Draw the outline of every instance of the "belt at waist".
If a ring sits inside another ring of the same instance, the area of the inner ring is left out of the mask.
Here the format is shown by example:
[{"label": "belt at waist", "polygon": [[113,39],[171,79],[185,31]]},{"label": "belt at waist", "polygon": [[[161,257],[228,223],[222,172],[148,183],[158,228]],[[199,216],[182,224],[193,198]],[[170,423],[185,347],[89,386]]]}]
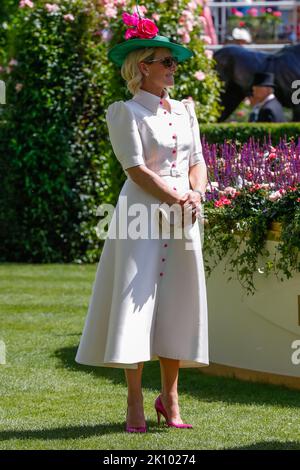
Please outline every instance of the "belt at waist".
[{"label": "belt at waist", "polygon": [[189,173],[180,171],[176,168],[173,167],[165,170],[160,170],[156,173],[160,176],[170,176],[177,177],[184,176],[188,177],[188,174]]}]

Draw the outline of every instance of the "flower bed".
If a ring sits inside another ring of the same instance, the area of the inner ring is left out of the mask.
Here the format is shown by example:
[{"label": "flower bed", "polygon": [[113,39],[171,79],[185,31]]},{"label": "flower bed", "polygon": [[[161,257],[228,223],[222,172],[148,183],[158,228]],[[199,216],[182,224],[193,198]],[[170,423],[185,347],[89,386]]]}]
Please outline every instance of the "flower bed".
[{"label": "flower bed", "polygon": [[[228,258],[225,269],[229,274],[229,279],[235,276],[246,290],[247,294],[255,293],[254,274],[259,273],[267,275],[272,272],[281,280],[289,278],[296,272],[300,272],[299,250],[300,246],[300,142],[282,140],[277,147],[273,147],[271,142],[261,144],[253,139],[238,148],[234,143],[225,143],[221,145],[210,145],[203,141],[203,147],[209,172],[209,184],[205,218],[206,227],[204,243],[204,252],[207,272],[209,276],[215,267],[224,257]],[[277,242],[276,249],[270,251],[265,243],[268,238]]]},{"label": "flower bed", "polygon": [[253,42],[258,43],[275,43],[278,39],[278,33],[279,27],[282,22],[282,13],[276,9],[274,12],[273,8],[261,8],[259,9],[254,7],[249,9],[244,13],[233,7],[231,10],[232,15],[228,19],[229,28],[232,30],[237,27],[247,28],[251,33]]}]

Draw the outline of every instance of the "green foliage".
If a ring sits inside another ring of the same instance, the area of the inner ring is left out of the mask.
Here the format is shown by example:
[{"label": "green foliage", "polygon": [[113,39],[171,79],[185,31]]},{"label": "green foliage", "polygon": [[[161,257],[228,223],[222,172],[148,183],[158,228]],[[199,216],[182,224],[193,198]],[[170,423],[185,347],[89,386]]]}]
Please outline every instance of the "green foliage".
[{"label": "green foliage", "polygon": [[[1,238],[1,259],[20,261],[71,261],[84,254],[92,238],[96,240],[91,228],[86,233],[86,219],[90,220],[91,226],[95,221],[94,211],[96,199],[100,200],[110,183],[106,148],[104,160],[101,154],[104,144],[101,138],[106,132],[104,116],[103,82],[111,82],[110,67],[102,70],[100,64],[106,56],[105,44],[95,45],[91,32],[95,29],[94,3],[77,0],[70,7],[69,2],[60,2],[60,11],[55,14],[48,14],[42,2],[34,8],[19,10],[10,25],[10,42],[14,45],[13,57],[19,62],[4,78],[7,84],[8,104],[5,108],[1,132],[6,138],[1,151],[1,165],[4,170],[4,186],[9,193],[1,193],[1,211],[3,220]],[[74,14],[75,21],[65,21],[62,16],[68,13]],[[112,185],[110,197],[117,190]],[[110,96],[104,95],[109,99],[116,95],[112,92]],[[100,174],[105,181],[101,182]]]},{"label": "green foliage", "polygon": [[[244,188],[233,195],[227,194],[222,204],[222,198],[217,203],[213,201],[209,202],[206,207],[207,228],[205,234],[204,247],[206,272],[210,275],[219,262],[226,257],[227,261],[225,269],[229,274],[228,281],[234,276],[245,289],[247,295],[254,293],[256,289],[253,276],[257,273],[268,275],[274,273],[281,281],[292,276],[296,272],[300,272],[300,186],[292,188],[276,201],[272,201],[269,197],[271,192],[267,185],[255,185],[248,188]],[[273,254],[267,249],[266,242],[268,238],[279,242]],[[280,222],[280,233],[272,232],[272,222]]]},{"label": "green foliage", "polygon": [[248,141],[252,136],[255,140],[259,140],[263,143],[265,139],[268,143],[270,135],[273,145],[279,143],[280,139],[286,138],[286,140],[293,139],[297,142],[297,141],[300,136],[300,123],[223,123],[221,124],[202,124],[201,129],[201,133],[205,138],[208,143],[222,143],[225,141],[235,141],[237,145]]}]

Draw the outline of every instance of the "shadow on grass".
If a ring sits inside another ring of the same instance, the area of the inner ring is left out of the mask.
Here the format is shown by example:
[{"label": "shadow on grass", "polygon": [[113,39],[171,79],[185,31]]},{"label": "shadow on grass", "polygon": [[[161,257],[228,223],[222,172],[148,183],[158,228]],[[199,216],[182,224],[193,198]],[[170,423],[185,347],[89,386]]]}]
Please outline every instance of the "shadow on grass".
[{"label": "shadow on grass", "polygon": [[[90,437],[106,435],[110,434],[125,433],[124,427],[126,422],[121,423],[115,423],[80,426],[63,427],[32,430],[33,429],[21,430],[9,430],[0,432],[0,441],[5,441],[13,439],[26,439],[26,441],[31,439],[46,440],[55,440],[60,439],[64,440],[69,439],[85,439]],[[168,431],[167,427],[158,428],[155,422],[147,419],[148,429],[148,434]],[[131,436],[133,433],[131,434],[125,434]]]},{"label": "shadow on grass", "polygon": [[[181,368],[179,374],[179,393],[184,393],[192,396],[201,401],[212,402],[224,402],[228,404],[265,405],[276,406],[284,408],[300,408],[300,395],[299,391],[293,390],[280,386],[243,381],[233,378],[226,378],[209,376],[200,373],[201,368],[197,369],[192,368],[186,369]],[[76,363],[75,358],[77,347],[67,347],[55,351],[55,357],[59,359],[63,368],[83,373],[87,372],[99,377],[108,379],[114,383],[126,385],[124,370],[117,368],[84,366]],[[158,391],[161,389],[159,360],[145,362],[143,373],[143,388],[149,391]]]},{"label": "shadow on grass", "polygon": [[243,446],[231,448],[225,450],[300,450],[300,442],[298,441],[289,441],[285,442],[275,441],[265,441],[267,442],[261,441],[263,442],[258,442],[247,446]]}]

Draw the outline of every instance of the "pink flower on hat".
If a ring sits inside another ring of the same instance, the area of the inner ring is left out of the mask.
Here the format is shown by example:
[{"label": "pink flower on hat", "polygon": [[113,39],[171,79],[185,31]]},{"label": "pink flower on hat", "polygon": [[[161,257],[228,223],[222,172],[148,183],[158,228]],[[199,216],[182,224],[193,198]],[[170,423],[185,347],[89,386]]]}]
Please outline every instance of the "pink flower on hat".
[{"label": "pink flower on hat", "polygon": [[129,14],[125,12],[123,12],[122,15],[122,19],[124,23],[125,24],[129,26],[137,26],[139,19],[139,17],[137,13],[135,13],[132,15]]},{"label": "pink flower on hat", "polygon": [[158,29],[154,22],[148,19],[140,19],[137,28],[139,35],[140,38],[145,38],[149,39],[154,37],[158,33]]},{"label": "pink flower on hat", "polygon": [[123,12],[122,16],[123,22],[128,26],[132,26],[132,28],[127,29],[125,33],[125,39],[130,39],[136,37],[142,39],[150,39],[157,35],[158,29],[154,22],[152,20],[144,18],[140,18],[136,12],[132,15]]}]

